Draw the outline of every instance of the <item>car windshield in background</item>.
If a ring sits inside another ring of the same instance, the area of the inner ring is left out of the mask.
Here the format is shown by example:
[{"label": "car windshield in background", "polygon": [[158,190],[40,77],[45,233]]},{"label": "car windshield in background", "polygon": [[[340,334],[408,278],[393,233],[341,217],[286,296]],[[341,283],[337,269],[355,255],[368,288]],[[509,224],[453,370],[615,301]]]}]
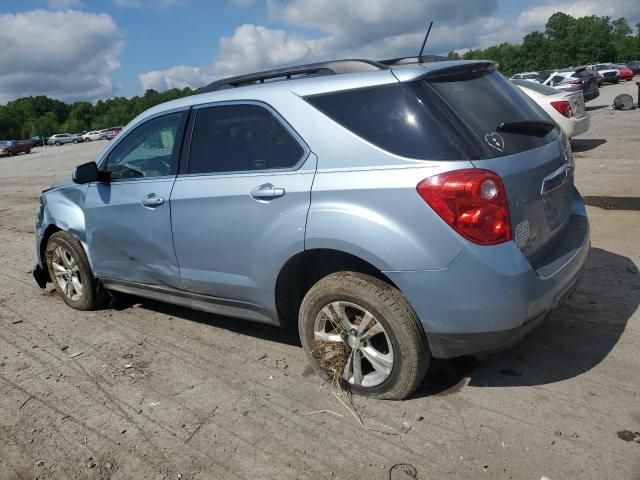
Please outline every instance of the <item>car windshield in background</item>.
[{"label": "car windshield in background", "polygon": [[562,92],[551,87],[539,83],[521,80],[512,80],[513,83],[521,87],[529,89],[546,96],[556,95],[557,94]]},{"label": "car windshield in background", "polygon": [[307,97],[307,101],[346,128],[377,146],[395,154],[411,158],[430,160],[458,160],[487,158],[513,154],[539,147],[547,143],[557,136],[559,129],[555,128],[542,137],[519,132],[501,132],[502,141],[491,141],[497,137],[496,130],[503,123],[550,122],[549,117],[497,72],[485,73],[397,84],[318,95]]}]

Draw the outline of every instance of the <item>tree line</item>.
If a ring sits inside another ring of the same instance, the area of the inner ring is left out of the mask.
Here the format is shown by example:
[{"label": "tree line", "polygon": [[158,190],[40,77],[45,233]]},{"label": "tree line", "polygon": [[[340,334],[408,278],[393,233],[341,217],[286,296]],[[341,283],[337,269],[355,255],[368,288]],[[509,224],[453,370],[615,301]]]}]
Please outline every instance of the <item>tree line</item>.
[{"label": "tree line", "polygon": [[44,96],[36,96],[20,98],[8,103],[4,106],[0,106],[0,140],[19,139],[26,139],[36,135],[47,137],[57,133],[76,133],[84,131],[97,130],[117,126],[124,126],[136,116],[149,108],[161,103],[194,94],[195,90],[187,87],[183,89],[171,89],[161,93],[151,89],[147,90],[143,96],[137,96],[130,98],[121,97],[105,100],[99,100],[94,104],[83,101],[68,104],[61,101]]},{"label": "tree line", "polygon": [[499,63],[501,71],[508,76],[519,72],[547,70],[595,63],[612,62],[624,63],[634,60],[640,60],[640,23],[636,24],[635,34],[625,18],[621,18],[613,20],[609,17],[587,16],[576,18],[561,12],[556,12],[547,20],[544,32],[536,31],[527,34],[520,44],[503,43],[483,49],[472,49],[461,55],[456,52],[449,52],[448,57],[452,59],[490,59]]},{"label": "tree line", "polygon": [[[548,19],[544,32],[536,31],[527,34],[520,44],[503,43],[486,48],[469,50],[462,55],[452,51],[447,56],[452,59],[490,59],[499,63],[502,72],[508,75],[524,71],[551,69],[599,62],[640,60],[640,23],[636,24],[635,34],[625,18],[613,19],[609,17],[588,16],[576,18],[558,11]],[[163,102],[194,94],[193,88],[167,90],[161,93],[149,88],[143,95],[130,98],[118,97],[106,100],[99,100],[94,104],[82,101],[69,104],[45,96],[25,97],[10,102],[0,108],[0,139],[16,139],[29,138],[34,135],[49,136],[55,133],[75,133],[87,130],[95,130],[126,124],[144,110]]]}]

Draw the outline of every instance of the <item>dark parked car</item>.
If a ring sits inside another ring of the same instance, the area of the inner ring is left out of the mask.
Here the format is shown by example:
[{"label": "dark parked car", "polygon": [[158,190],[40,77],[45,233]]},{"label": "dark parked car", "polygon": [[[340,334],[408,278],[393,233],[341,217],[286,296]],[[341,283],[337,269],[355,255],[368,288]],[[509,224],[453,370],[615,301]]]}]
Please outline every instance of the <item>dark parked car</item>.
[{"label": "dark parked car", "polygon": [[630,68],[633,72],[634,75],[640,75],[640,61],[631,61],[626,64],[628,68]]},{"label": "dark parked car", "polygon": [[33,146],[44,146],[44,138],[40,136],[32,136],[31,139]]},{"label": "dark parked car", "polygon": [[590,69],[586,67],[579,67],[575,68],[558,70],[549,74],[548,78],[542,81],[543,84],[568,92],[582,91],[585,102],[595,99],[599,96],[599,89],[596,74]]},{"label": "dark parked car", "polygon": [[11,140],[7,141],[0,142],[0,156],[11,156],[16,155],[20,153],[24,153],[26,154],[30,153],[33,146],[33,143],[29,140],[22,140],[20,141]]}]

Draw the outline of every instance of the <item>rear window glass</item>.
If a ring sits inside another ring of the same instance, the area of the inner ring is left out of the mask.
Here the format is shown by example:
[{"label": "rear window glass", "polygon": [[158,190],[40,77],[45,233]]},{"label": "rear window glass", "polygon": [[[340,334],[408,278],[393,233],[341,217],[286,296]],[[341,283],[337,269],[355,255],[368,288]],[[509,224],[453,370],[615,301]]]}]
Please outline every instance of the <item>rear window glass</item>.
[{"label": "rear window glass", "polygon": [[571,76],[577,78],[583,79],[594,75],[593,71],[586,69],[582,69],[584,70],[579,70],[574,72]]},{"label": "rear window glass", "polygon": [[512,80],[513,83],[521,87],[529,89],[546,96],[554,95],[560,93],[559,90],[553,88],[536,82],[531,81],[519,80]]},{"label": "rear window glass", "polygon": [[520,133],[495,133],[498,126],[504,123],[530,121],[551,122],[545,113],[498,72],[452,77],[444,79],[419,81],[324,94],[307,97],[307,101],[346,128],[375,145],[392,153],[410,158],[430,160],[458,160],[487,158],[518,153],[538,147],[552,140],[558,133],[557,127],[543,137]]}]

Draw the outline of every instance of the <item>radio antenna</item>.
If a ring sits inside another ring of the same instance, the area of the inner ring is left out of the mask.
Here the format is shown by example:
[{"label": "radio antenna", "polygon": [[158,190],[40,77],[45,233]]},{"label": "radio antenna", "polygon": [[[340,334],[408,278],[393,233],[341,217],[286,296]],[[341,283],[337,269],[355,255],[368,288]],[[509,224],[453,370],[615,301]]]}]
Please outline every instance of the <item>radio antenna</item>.
[{"label": "radio antenna", "polygon": [[422,59],[421,61],[422,55],[424,50],[430,33],[433,24],[432,20],[429,25],[428,29],[423,41],[422,46],[419,52],[418,59],[420,63],[422,63]]}]

